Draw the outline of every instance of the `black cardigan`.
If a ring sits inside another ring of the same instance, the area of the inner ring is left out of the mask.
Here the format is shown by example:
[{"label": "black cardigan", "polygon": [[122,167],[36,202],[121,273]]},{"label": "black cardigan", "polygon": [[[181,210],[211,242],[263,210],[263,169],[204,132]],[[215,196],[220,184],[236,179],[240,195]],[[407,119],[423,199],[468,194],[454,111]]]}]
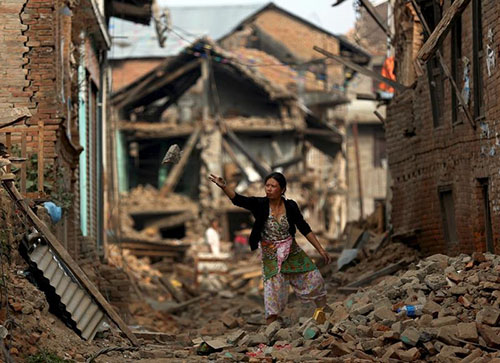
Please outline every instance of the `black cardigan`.
[{"label": "black cardigan", "polygon": [[[266,221],[269,216],[269,199],[266,197],[248,197],[235,193],[235,197],[231,199],[232,203],[237,206],[244,208],[250,211],[256,219],[250,235],[249,242],[252,251],[258,248],[258,244],[261,239],[261,235]],[[305,221],[299,208],[296,202],[288,199],[284,199],[286,214],[289,224],[290,235],[295,236],[296,226],[305,237],[311,230],[309,224]]]}]

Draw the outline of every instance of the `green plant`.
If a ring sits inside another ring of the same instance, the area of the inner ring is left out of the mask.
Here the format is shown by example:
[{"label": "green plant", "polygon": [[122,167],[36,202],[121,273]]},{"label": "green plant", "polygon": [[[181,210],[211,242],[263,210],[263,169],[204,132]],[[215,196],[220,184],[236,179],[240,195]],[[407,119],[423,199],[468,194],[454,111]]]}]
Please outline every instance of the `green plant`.
[{"label": "green plant", "polygon": [[28,363],[60,363],[73,362],[73,360],[69,360],[61,358],[54,353],[46,351],[40,351],[40,352],[34,355],[29,356],[26,361]]}]

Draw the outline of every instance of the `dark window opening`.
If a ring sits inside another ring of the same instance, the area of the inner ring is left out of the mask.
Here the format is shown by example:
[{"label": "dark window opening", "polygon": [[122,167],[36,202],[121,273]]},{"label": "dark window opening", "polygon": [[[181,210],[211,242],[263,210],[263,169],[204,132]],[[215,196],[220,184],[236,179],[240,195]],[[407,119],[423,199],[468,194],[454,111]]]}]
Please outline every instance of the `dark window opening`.
[{"label": "dark window opening", "polygon": [[186,235],[186,228],[184,224],[183,224],[179,226],[166,229],[160,229],[160,233],[162,238],[167,239],[181,239],[185,237]]},{"label": "dark window opening", "polygon": [[491,213],[490,207],[489,186],[489,178],[482,178],[478,180],[481,187],[483,208],[484,214],[484,219],[486,246],[488,252],[494,253],[493,234],[492,230]]},{"label": "dark window opening", "polygon": [[386,139],[384,130],[376,130],[374,134],[374,150],[373,155],[374,155],[373,159],[374,167],[387,167]]},{"label": "dark window opening", "polygon": [[458,242],[457,227],[456,229],[455,209],[454,204],[453,195],[451,187],[446,187],[444,188],[440,188],[439,193],[442,217],[444,235],[447,247],[451,247],[449,246]]},{"label": "dark window opening", "polygon": [[[462,19],[460,15],[454,22],[452,26],[451,33],[451,70],[452,76],[455,82],[460,89],[463,88],[460,86],[461,78],[461,71],[462,45]],[[459,104],[454,88],[450,86],[451,92],[452,114],[452,123],[455,124],[460,122],[458,110]]]},{"label": "dark window opening", "polygon": [[[427,71],[430,93],[434,128],[443,125],[443,111],[442,107],[444,98],[444,77],[442,68],[436,55],[434,55],[427,63]],[[437,1],[426,1],[420,3],[423,15],[431,31],[433,31],[435,27],[441,18],[442,14],[441,7]]]},{"label": "dark window opening", "polygon": [[483,36],[482,27],[481,0],[472,0],[473,20],[473,24],[472,28],[473,34],[473,89],[474,103],[474,117],[477,118],[484,116],[483,84],[482,66],[484,59],[484,53],[482,37]]}]

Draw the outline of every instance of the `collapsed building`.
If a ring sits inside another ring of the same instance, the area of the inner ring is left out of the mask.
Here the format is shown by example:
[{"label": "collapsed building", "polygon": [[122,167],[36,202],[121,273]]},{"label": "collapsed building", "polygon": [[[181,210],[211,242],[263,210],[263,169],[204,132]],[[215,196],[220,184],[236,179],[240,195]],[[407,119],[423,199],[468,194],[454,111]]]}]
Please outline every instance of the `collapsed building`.
[{"label": "collapsed building", "polygon": [[[385,104],[379,105],[381,100],[377,97],[378,83],[371,78],[356,71],[347,65],[325,56],[314,49],[315,45],[333,55],[380,73],[386,54],[379,48],[386,48],[386,37],[371,17],[362,11],[355,29],[350,37],[339,36],[319,27],[273,3],[269,3],[256,11],[236,25],[233,30],[222,37],[218,42],[226,49],[233,50],[241,48],[257,49],[273,55],[283,63],[288,64],[301,75],[309,72],[317,79],[322,81],[323,89],[309,90],[303,87],[300,78],[296,83],[298,97],[314,114],[338,128],[344,136],[344,157],[339,161],[345,164],[341,193],[345,199],[342,226],[347,221],[353,221],[370,215],[375,209],[377,203],[385,203],[387,171],[384,131],[380,120],[372,113],[375,109],[385,118]],[[383,20],[387,21],[388,2],[378,5],[376,11],[381,14]],[[340,91],[349,102],[339,105],[335,97]],[[367,32],[371,33],[369,38],[363,37]]]},{"label": "collapsed building", "polygon": [[[113,100],[117,113],[122,148],[118,152],[120,180],[131,188],[148,184],[159,189],[155,203],[131,202],[124,198],[124,205],[136,204],[137,213],[128,207],[137,228],[153,224],[152,220],[159,220],[156,238],[180,238],[193,236],[202,232],[208,218],[219,217],[223,228],[222,235],[226,240],[231,240],[234,232],[244,223],[249,223],[250,214],[233,206],[207,178],[208,173],[222,175],[242,193],[261,194],[261,179],[272,170],[282,170],[289,179],[288,196],[297,200],[317,224],[315,228],[319,233],[340,228],[337,204],[327,201],[335,192],[336,185],[326,183],[342,173],[334,159],[340,156],[342,136],[336,129],[316,117],[299,103],[295,94],[288,87],[296,73],[273,57],[258,51],[227,52],[208,39],[201,39],[172,59],[168,59],[162,64],[130,85],[115,93]],[[178,164],[168,169],[160,164],[165,153],[172,144],[179,144],[183,149],[183,155]],[[280,67],[277,76],[270,68],[265,71],[250,66],[257,56]],[[324,178],[317,180],[310,170],[321,170]],[[307,87],[318,88],[318,82],[312,77]],[[339,94],[336,100],[342,104],[346,100]]]},{"label": "collapsed building", "polygon": [[499,72],[496,59],[498,55],[498,2],[485,0],[445,2],[427,1],[395,2],[395,43],[396,77],[407,89],[397,91],[389,106],[386,127],[389,164],[393,180],[392,219],[395,237],[410,243],[419,244],[425,254],[440,252],[452,255],[486,250],[498,253],[500,233],[497,222],[499,210],[498,135],[498,110],[496,98]]}]

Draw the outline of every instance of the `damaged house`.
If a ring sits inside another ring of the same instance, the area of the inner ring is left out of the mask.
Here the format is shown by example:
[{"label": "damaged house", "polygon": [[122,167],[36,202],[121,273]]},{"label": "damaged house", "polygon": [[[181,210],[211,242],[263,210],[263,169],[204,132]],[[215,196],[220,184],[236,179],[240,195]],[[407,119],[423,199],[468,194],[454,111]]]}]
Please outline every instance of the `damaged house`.
[{"label": "damaged house", "polygon": [[[111,174],[107,174],[109,159],[105,151],[108,146],[110,131],[107,109],[110,94],[107,55],[111,42],[107,27],[110,14],[132,15],[135,21],[148,23],[151,16],[150,8],[152,1],[135,2],[125,10],[114,8],[127,4],[126,0],[109,2],[90,0],[78,1],[12,1],[1,3],[2,23],[0,30],[0,138],[2,158],[0,200],[2,208],[0,216],[2,242],[9,246],[9,252],[17,254],[17,245],[39,287],[44,291],[53,311],[84,339],[91,340],[106,316],[116,323],[133,343],[138,342],[114,309],[118,309],[123,316],[127,314],[128,287],[117,290],[116,281],[127,284],[127,275],[99,262],[98,256],[104,254],[107,205],[106,181],[111,180]],[[86,274],[95,278],[103,271],[107,278],[100,279],[98,289]],[[52,213],[46,202],[55,203]],[[106,295],[113,304],[113,309],[102,295]],[[138,8],[144,10],[138,17],[135,13]]]},{"label": "damaged house", "polygon": [[[289,179],[288,195],[298,201],[306,212],[317,221],[316,231],[326,233],[339,219],[328,200],[334,188],[328,185],[316,185],[313,175],[309,174],[309,156],[311,151],[323,155],[325,173],[335,174],[332,160],[338,157],[343,138],[335,129],[305,110],[297,100],[297,95],[287,87],[294,82],[297,73],[279,62],[276,58],[259,51],[227,52],[208,39],[200,39],[172,59],[168,59],[150,72],[114,94],[113,101],[119,122],[118,151],[120,183],[131,192],[122,201],[122,209],[132,217],[136,231],[129,229],[123,231],[122,240],[132,237],[153,240],[185,237],[189,239],[200,235],[209,218],[220,218],[223,229],[223,238],[232,240],[234,231],[240,229],[242,223],[249,222],[249,213],[233,206],[207,178],[208,173],[222,175],[242,193],[262,194],[262,178],[272,170],[282,170]],[[179,163],[173,166],[161,166],[163,156],[172,144],[178,144],[184,150]],[[258,59],[279,66],[260,69],[252,66]],[[313,76],[306,86],[312,88],[319,86]]]},{"label": "damaged house", "polygon": [[[344,136],[345,144],[343,157],[337,160],[345,171],[335,179],[339,199],[344,197],[341,227],[347,222],[370,216],[378,202],[385,203],[387,170],[384,132],[381,122],[372,112],[376,109],[385,117],[385,105],[379,106],[376,93],[378,86],[376,81],[356,71],[344,63],[339,62],[315,50],[314,45],[338,58],[349,61],[379,73],[385,60],[385,51],[380,52],[380,48],[385,49],[386,40],[383,33],[367,13],[363,10],[356,26],[348,38],[333,34],[321,28],[273,3],[269,3],[246,18],[218,41],[226,49],[237,51],[243,48],[260,50],[272,55],[295,70],[299,75],[295,82],[299,100],[318,117],[337,128]],[[323,85],[322,89],[306,89],[303,85],[306,73],[311,75]],[[386,21],[387,17],[388,2],[376,6],[376,10]],[[344,102],[339,103],[339,93]],[[367,32],[371,33],[369,37],[364,36]],[[358,36],[363,36],[364,43]]]},{"label": "damaged house", "polygon": [[497,15],[500,9],[500,2],[491,0],[447,1],[425,0],[413,0],[409,2],[396,2],[394,10],[395,22],[396,76],[399,82],[410,88],[396,93],[388,108],[386,131],[389,165],[393,179],[392,220],[395,237],[407,242],[418,244],[425,254],[442,253],[453,255],[478,251],[498,252],[500,233],[498,226],[500,206],[498,185],[500,181],[498,156],[499,146],[499,119],[497,94],[499,70],[497,65],[499,24]]}]

